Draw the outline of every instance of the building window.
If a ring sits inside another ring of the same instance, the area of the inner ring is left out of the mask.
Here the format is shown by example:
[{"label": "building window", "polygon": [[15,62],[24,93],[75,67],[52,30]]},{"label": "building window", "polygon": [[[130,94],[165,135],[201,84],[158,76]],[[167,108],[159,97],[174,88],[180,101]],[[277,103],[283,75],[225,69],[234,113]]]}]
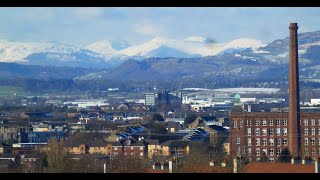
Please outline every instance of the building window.
[{"label": "building window", "polygon": [[262,120],[262,126],[266,126],[267,125],[267,121],[266,120]]},{"label": "building window", "polygon": [[256,146],[260,146],[260,138],[256,138]]},{"label": "building window", "polygon": [[260,120],[255,120],[255,124],[256,126],[260,126]]},{"label": "building window", "polygon": [[311,135],[313,135],[314,137],[315,133],[315,128],[311,128]]},{"label": "building window", "polygon": [[262,150],[263,154],[267,155],[267,148],[262,148]]},{"label": "building window", "polygon": [[320,148],[318,148],[318,154],[320,154]]},{"label": "building window", "polygon": [[281,153],[281,148],[276,148],[276,154],[278,157]]},{"label": "building window", "polygon": [[306,119],[304,119],[304,126],[308,126],[308,120]]},{"label": "building window", "polygon": [[283,146],[287,146],[288,142],[287,138],[283,138]]},{"label": "building window", "polygon": [[267,146],[267,139],[265,138],[263,138],[262,141],[263,146]]},{"label": "building window", "polygon": [[269,158],[269,162],[273,163],[274,162],[274,158]]},{"label": "building window", "polygon": [[246,149],[248,150],[248,154],[250,157],[252,153],[251,148]]},{"label": "building window", "polygon": [[256,128],[255,130],[255,134],[256,136],[260,136],[260,128]]},{"label": "building window", "polygon": [[248,146],[251,146],[251,138],[248,138],[247,141]]},{"label": "building window", "polygon": [[274,148],[269,148],[269,154],[270,156],[274,156]]},{"label": "building window", "polygon": [[114,150],[118,150],[118,148],[116,147],[114,147]]},{"label": "building window", "polygon": [[269,145],[272,146],[274,145],[274,140],[275,139],[271,138],[269,140]]},{"label": "building window", "polygon": [[273,128],[269,128],[269,136],[273,136],[274,134]]},{"label": "building window", "polygon": [[247,136],[251,136],[251,128],[247,128]]},{"label": "building window", "polygon": [[263,128],[262,130],[262,134],[263,136],[267,136],[267,128]]},{"label": "building window", "polygon": [[287,128],[283,128],[283,136],[287,136]]},{"label": "building window", "polygon": [[118,155],[118,152],[114,152],[114,155]]},{"label": "building window", "polygon": [[282,122],[283,126],[287,126],[287,120],[285,119],[283,119],[283,124]]},{"label": "building window", "polygon": [[143,152],[140,152],[140,156],[143,156]]},{"label": "building window", "polygon": [[310,120],[311,126],[315,126],[315,119],[312,119]]},{"label": "building window", "polygon": [[237,137],[236,140],[236,144],[240,144],[240,137]]},{"label": "building window", "polygon": [[244,127],[243,126],[243,120],[240,120],[240,128]]},{"label": "building window", "polygon": [[312,155],[316,155],[315,148],[312,148],[312,153],[311,151]]},{"label": "building window", "polygon": [[131,147],[131,150],[133,150],[133,147]]},{"label": "building window", "polygon": [[318,145],[320,145],[320,138],[318,138]]},{"label": "building window", "polygon": [[320,119],[318,119],[318,124],[320,127]]},{"label": "building window", "polygon": [[140,147],[140,150],[143,150],[143,147]]},{"label": "building window", "polygon": [[246,120],[246,126],[249,126],[249,120]]},{"label": "building window", "polygon": [[304,128],[304,135],[308,135],[308,128]]},{"label": "building window", "polygon": [[237,123],[235,119],[233,122],[233,128],[236,128],[237,127]]},{"label": "building window", "polygon": [[315,138],[311,138],[311,145],[315,145]]},{"label": "building window", "polygon": [[320,128],[318,128],[318,135],[320,135]]},{"label": "building window", "polygon": [[256,156],[260,156],[260,148],[256,148]]},{"label": "building window", "polygon": [[269,126],[273,126],[273,120],[269,120]]},{"label": "building window", "polygon": [[240,147],[237,147],[237,155],[240,155],[241,151]]},{"label": "building window", "polygon": [[276,138],[276,144],[277,146],[281,146],[281,138]]},{"label": "building window", "polygon": [[304,145],[308,145],[308,138],[304,138]]},{"label": "building window", "polygon": [[280,120],[278,118],[276,121],[276,126],[280,126]]},{"label": "building window", "polygon": [[309,150],[310,149],[306,148],[304,150],[304,155],[309,156]]},{"label": "building window", "polygon": [[276,136],[280,136],[281,133],[280,130],[281,132],[280,128],[276,128]]}]

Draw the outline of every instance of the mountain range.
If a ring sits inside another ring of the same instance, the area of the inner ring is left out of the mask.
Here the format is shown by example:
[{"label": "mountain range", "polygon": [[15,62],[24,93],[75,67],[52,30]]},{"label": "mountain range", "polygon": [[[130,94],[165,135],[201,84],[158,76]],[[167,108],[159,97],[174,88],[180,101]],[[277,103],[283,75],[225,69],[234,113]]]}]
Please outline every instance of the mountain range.
[{"label": "mountain range", "polygon": [[[98,78],[140,80],[151,79],[155,80],[160,79],[208,77],[224,76],[237,77],[245,77],[286,76],[287,71],[289,43],[289,38],[277,39],[270,43],[265,43],[259,40],[246,38],[237,39],[224,43],[216,42],[213,38],[193,36],[180,40],[161,37],[156,37],[146,42],[136,45],[132,45],[125,41],[111,41],[105,40],[93,43],[83,47],[75,47],[77,46],[56,42],[17,42],[5,40],[0,40],[0,62],[11,62],[27,65],[80,67],[91,69],[97,69],[87,74],[77,77],[77,79],[94,79]],[[320,78],[320,66],[318,62],[320,55],[320,31],[301,33],[298,36],[299,50],[300,74],[302,78]]]}]

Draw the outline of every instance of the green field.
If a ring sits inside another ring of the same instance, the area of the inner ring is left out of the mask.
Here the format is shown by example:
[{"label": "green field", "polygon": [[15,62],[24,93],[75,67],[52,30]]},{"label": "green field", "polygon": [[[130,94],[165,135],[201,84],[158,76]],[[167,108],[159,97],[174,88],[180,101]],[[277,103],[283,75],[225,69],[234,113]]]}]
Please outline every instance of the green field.
[{"label": "green field", "polygon": [[12,96],[16,95],[18,96],[27,95],[27,93],[22,89],[24,88],[13,86],[0,86],[0,96]]}]

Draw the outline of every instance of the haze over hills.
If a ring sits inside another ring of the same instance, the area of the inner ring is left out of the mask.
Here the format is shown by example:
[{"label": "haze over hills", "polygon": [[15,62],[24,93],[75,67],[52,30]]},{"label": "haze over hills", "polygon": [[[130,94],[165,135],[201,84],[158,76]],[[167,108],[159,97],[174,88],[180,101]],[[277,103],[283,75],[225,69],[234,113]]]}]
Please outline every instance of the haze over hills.
[{"label": "haze over hills", "polygon": [[[255,39],[243,38],[237,39],[224,43],[218,43],[213,38],[193,36],[180,40],[161,37],[156,37],[146,42],[136,45],[131,45],[125,41],[118,42],[105,40],[96,42],[83,47],[78,47],[62,43],[54,42],[18,42],[3,40],[0,41],[0,62],[13,62],[26,65],[57,66],[80,67],[94,69],[105,69],[101,71],[97,70],[93,73],[83,74],[77,77],[79,79],[92,79],[99,78],[140,80],[147,79],[164,79],[198,77],[228,76],[233,77],[242,77],[246,78],[251,77],[278,76],[286,76],[287,72],[288,54],[288,48],[289,38],[278,39],[268,44]],[[320,69],[317,61],[320,56],[320,31],[299,34],[299,57],[301,72],[301,76],[305,78],[320,78]]]}]

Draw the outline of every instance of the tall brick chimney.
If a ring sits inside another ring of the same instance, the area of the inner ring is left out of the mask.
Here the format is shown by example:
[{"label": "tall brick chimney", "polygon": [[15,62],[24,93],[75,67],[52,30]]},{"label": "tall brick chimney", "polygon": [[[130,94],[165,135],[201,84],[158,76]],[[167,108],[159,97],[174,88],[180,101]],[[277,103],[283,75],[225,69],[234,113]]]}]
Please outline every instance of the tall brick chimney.
[{"label": "tall brick chimney", "polygon": [[289,144],[289,150],[292,156],[296,158],[301,156],[301,150],[300,127],[300,114],[299,81],[299,77],[298,54],[298,43],[297,30],[298,28],[297,23],[290,23],[290,41],[289,46],[290,50],[289,75],[289,117],[288,122],[289,130],[288,128]]}]

